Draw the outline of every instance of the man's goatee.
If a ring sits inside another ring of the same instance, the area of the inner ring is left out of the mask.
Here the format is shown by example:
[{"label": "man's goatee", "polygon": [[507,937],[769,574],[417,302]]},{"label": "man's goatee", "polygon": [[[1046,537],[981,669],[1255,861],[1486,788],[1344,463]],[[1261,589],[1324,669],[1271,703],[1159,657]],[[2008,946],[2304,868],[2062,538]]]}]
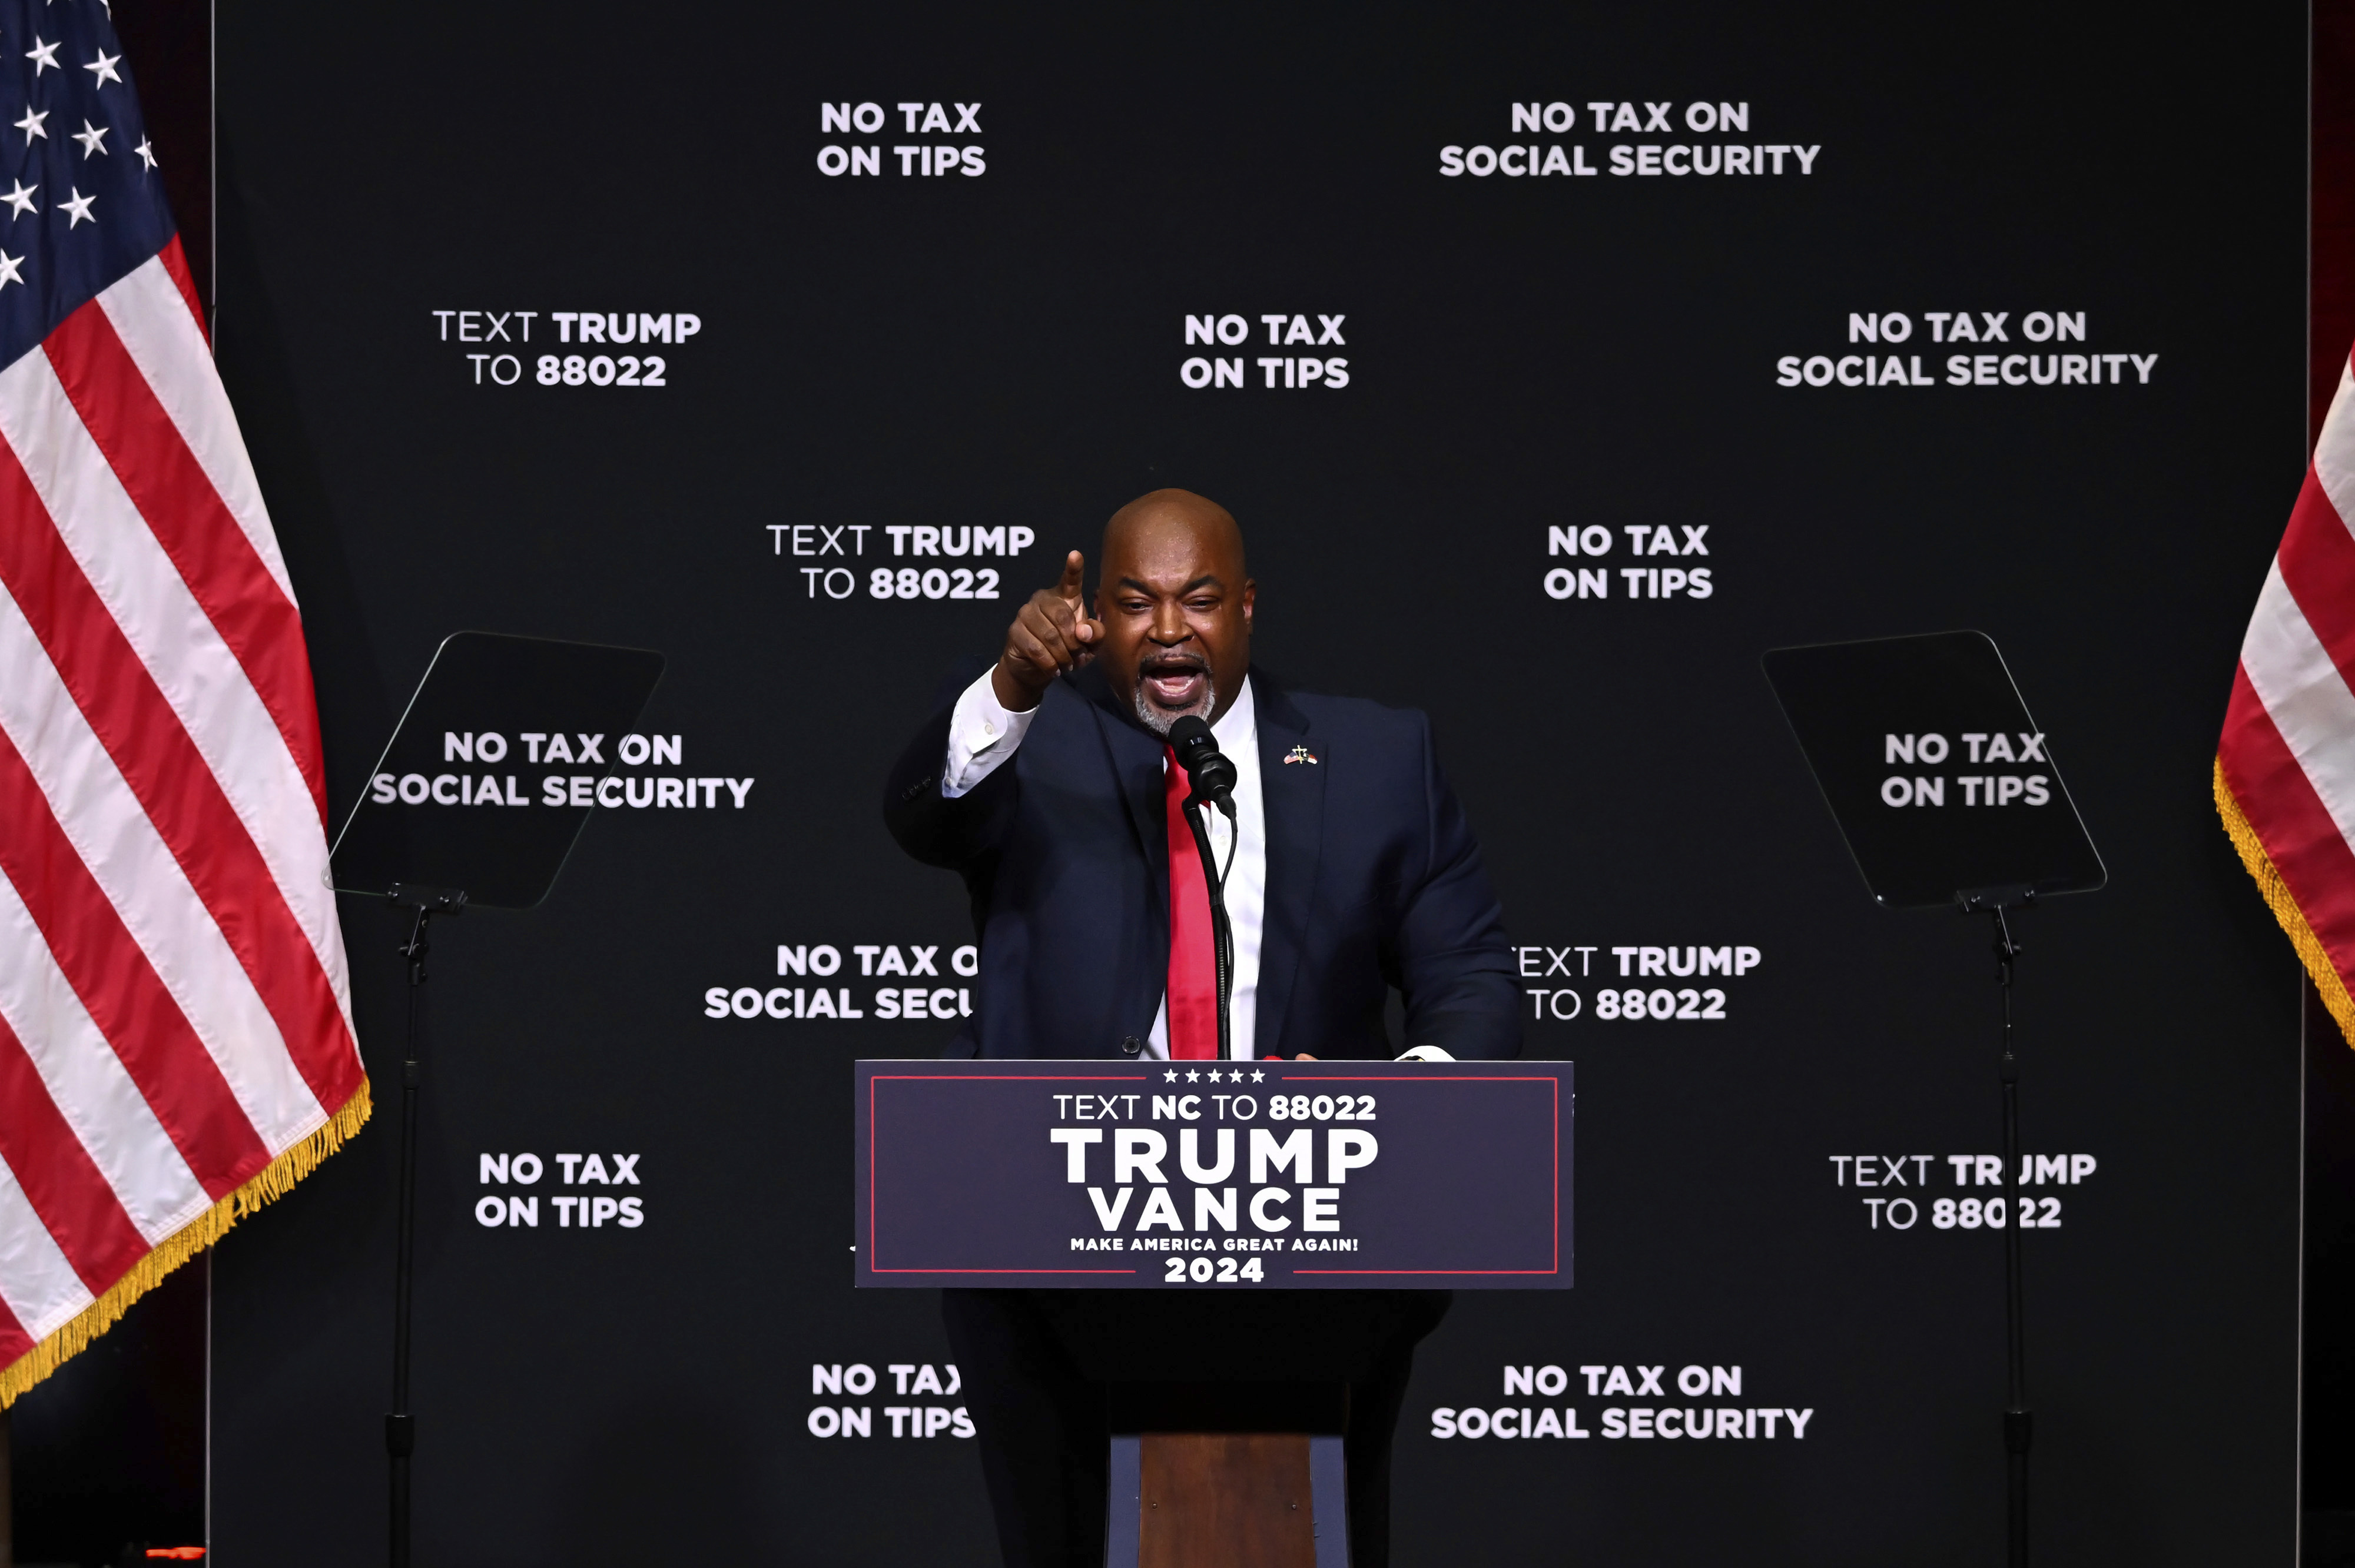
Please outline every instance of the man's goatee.
[{"label": "man's goatee", "polygon": [[1141,681],[1134,694],[1135,708],[1140,720],[1150,731],[1166,737],[1178,718],[1198,714],[1207,721],[1209,715],[1216,711],[1218,699],[1214,678],[1208,669],[1203,668],[1203,695],[1197,703],[1177,712],[1167,712],[1156,707],[1150,702]]}]

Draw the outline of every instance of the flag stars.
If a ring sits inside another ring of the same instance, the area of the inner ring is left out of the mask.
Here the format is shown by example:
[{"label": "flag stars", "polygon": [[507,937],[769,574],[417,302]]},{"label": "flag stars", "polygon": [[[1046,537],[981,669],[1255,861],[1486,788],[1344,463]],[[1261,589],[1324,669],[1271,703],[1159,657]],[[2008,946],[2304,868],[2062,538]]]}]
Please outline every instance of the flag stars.
[{"label": "flag stars", "polygon": [[26,58],[34,61],[36,65],[36,79],[43,69],[61,69],[55,58],[56,50],[60,47],[59,43],[43,43],[37,33],[34,41],[34,48],[27,53]]},{"label": "flag stars", "polygon": [[12,191],[0,195],[0,201],[4,201],[11,207],[10,219],[28,212],[37,213],[38,209],[32,194],[39,188],[37,185],[28,187],[17,179]]},{"label": "flag stars", "polygon": [[93,72],[95,76],[94,86],[101,86],[111,80],[119,83],[123,80],[115,68],[122,57],[106,55],[101,49],[95,60],[85,65],[83,69]]},{"label": "flag stars", "polygon": [[1165,1081],[1174,1083],[1178,1077],[1177,1070],[1172,1069],[1165,1072]]},{"label": "flag stars", "polygon": [[25,259],[20,257],[10,257],[4,251],[0,251],[0,290],[12,282],[22,284],[21,269]]},{"label": "flag stars", "polygon": [[1198,1071],[1188,1070],[1186,1075],[1187,1082],[1198,1082],[1200,1075]]},{"label": "flag stars", "polygon": [[79,226],[81,221],[87,220],[95,224],[96,220],[90,209],[94,202],[94,196],[82,196],[76,186],[70,190],[72,198],[59,204],[59,208],[70,214],[69,229]]},{"label": "flag stars", "polygon": [[15,127],[24,132],[27,147],[34,138],[48,139],[44,123],[49,111],[34,111],[28,107],[27,113],[23,119],[14,123]]},{"label": "flag stars", "polygon": [[153,152],[151,140],[144,139],[134,149],[146,169],[151,170],[157,168],[157,160]]},{"label": "flag stars", "polygon": [[1255,1083],[1263,1082],[1264,1075],[1263,1072],[1254,1070],[1251,1075],[1252,1081]]},{"label": "flag stars", "polygon": [[105,155],[107,152],[103,145],[103,139],[112,128],[95,128],[89,120],[85,118],[84,132],[72,134],[69,139],[82,144],[85,160],[93,154]]}]

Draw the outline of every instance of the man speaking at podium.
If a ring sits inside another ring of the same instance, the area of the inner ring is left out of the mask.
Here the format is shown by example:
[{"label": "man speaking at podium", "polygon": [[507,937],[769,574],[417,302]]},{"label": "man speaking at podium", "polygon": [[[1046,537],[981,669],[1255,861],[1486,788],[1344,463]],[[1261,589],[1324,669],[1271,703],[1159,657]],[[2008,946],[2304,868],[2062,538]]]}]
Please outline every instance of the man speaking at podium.
[{"label": "man speaking at podium", "polygon": [[[1386,993],[1401,992],[1407,1045],[1430,1055],[1492,1059],[1518,1052],[1518,993],[1500,911],[1465,816],[1439,771],[1426,717],[1365,701],[1289,693],[1249,662],[1255,595],[1238,524],[1223,508],[1189,492],[1164,489],[1128,503],[1105,526],[1093,616],[1083,596],[1083,556],[1071,551],[1060,581],[1020,608],[995,664],[929,718],[890,773],[884,808],[892,834],[915,859],[963,874],[981,944],[975,1007],[947,1054],[981,1057],[1215,1059],[1219,1053],[1214,943],[1205,868],[1182,808],[1189,786],[1167,737],[1179,719],[1199,715],[1234,769],[1233,823],[1214,820],[1231,933],[1231,1056],[1388,1057]],[[985,1470],[1009,1565],[1100,1562],[1106,1483],[1103,1390],[1073,1367],[1033,1292],[944,1291],[947,1330],[972,1391]],[[1389,1446],[1416,1340],[1436,1323],[1447,1298],[1415,1294],[1402,1328],[1369,1378],[1353,1384],[1348,1445],[1353,1559],[1362,1568],[1386,1562]],[[1366,1298],[1321,1293],[1315,1309],[1341,1313]]]}]

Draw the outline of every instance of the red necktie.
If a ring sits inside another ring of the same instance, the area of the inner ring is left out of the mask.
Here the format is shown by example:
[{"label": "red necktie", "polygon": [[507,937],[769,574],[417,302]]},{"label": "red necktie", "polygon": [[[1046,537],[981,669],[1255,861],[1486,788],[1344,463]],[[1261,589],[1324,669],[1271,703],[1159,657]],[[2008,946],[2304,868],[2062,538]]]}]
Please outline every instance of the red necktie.
[{"label": "red necktie", "polygon": [[1206,877],[1194,835],[1182,804],[1190,789],[1188,777],[1170,749],[1167,754],[1165,796],[1168,853],[1171,937],[1167,991],[1167,1041],[1170,1059],[1215,1059],[1218,1054],[1217,999],[1215,953]]}]

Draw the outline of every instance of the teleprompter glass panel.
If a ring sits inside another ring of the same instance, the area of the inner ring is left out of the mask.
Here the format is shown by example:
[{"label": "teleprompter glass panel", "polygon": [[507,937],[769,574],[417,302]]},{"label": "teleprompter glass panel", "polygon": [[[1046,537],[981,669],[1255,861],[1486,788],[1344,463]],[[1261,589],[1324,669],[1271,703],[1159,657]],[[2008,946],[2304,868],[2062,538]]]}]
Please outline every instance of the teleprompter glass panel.
[{"label": "teleprompter glass panel", "polygon": [[338,890],[385,895],[399,883],[464,890],[473,905],[528,909],[544,899],[595,803],[598,790],[664,671],[664,657],[650,651],[463,630],[443,641],[338,837],[331,857],[332,878]]},{"label": "teleprompter glass panel", "polygon": [[2107,875],[2053,762],[2051,745],[2031,718],[1994,642],[1981,632],[1954,632],[1781,649],[1764,655],[1764,670],[1869,888],[1877,901],[1895,908],[1953,905],[1962,894],[2047,895],[2098,889]]}]

